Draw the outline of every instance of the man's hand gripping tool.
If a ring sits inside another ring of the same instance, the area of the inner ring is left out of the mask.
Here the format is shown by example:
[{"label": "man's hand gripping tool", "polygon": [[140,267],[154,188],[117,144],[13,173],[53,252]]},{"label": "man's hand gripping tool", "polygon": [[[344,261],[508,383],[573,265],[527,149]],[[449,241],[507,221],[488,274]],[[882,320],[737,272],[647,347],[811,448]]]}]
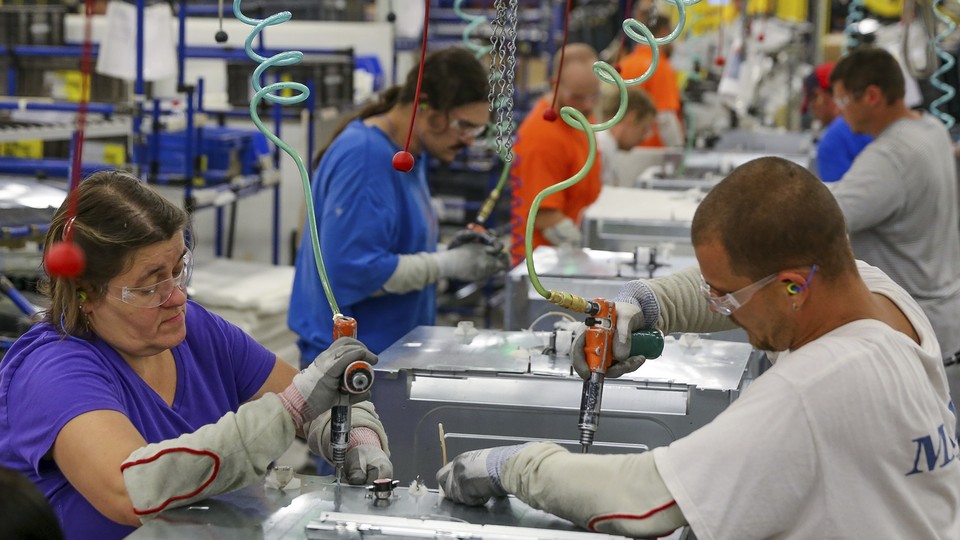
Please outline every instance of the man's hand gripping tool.
[{"label": "man's hand gripping tool", "polygon": [[[584,321],[586,325],[584,353],[591,375],[583,384],[578,426],[580,432],[581,452],[587,453],[598,428],[601,406],[603,385],[607,370],[614,360],[613,343],[617,320],[615,302],[599,298],[591,302],[587,312],[590,316]],[[661,332],[652,328],[632,332],[630,356],[643,356],[648,359],[658,357],[663,353],[664,339]]]},{"label": "man's hand gripping tool", "polygon": [[[351,428],[351,408],[349,396],[353,394],[360,394],[367,391],[372,385],[374,378],[374,373],[371,365],[367,362],[358,360],[348,365],[343,375],[339,388],[339,396],[338,403],[331,409],[331,445],[333,461],[336,471],[336,479],[338,486],[341,480],[346,454],[349,449],[349,435]],[[334,320],[334,340],[344,337],[357,338],[357,322],[354,318],[341,315],[337,315]]]}]

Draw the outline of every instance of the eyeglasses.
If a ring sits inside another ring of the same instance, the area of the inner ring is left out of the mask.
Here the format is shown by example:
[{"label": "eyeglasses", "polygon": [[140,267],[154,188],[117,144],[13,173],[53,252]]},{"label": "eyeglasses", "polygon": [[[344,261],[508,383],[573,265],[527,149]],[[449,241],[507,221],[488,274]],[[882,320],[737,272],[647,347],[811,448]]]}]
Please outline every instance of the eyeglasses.
[{"label": "eyeglasses", "polygon": [[844,110],[855,100],[859,100],[862,96],[864,92],[853,92],[852,94],[848,94],[843,96],[834,96],[834,101],[839,108]]},{"label": "eyeglasses", "polygon": [[721,296],[715,296],[713,293],[713,288],[706,282],[704,277],[700,274],[700,289],[701,293],[706,300],[711,309],[724,316],[729,316],[752,298],[760,289],[773,282],[778,277],[779,271],[738,290]]},{"label": "eyeglasses", "polygon": [[186,251],[182,258],[182,266],[178,274],[171,278],[143,287],[122,287],[120,295],[115,297],[125,303],[131,305],[142,308],[151,308],[160,306],[169,300],[175,289],[184,290],[191,277],[193,267],[192,252]]},{"label": "eyeglasses", "polygon": [[[713,295],[713,288],[706,282],[704,277],[700,274],[700,290],[702,295],[706,300],[711,309],[723,316],[728,316],[748,302],[758,291],[776,280],[781,272],[776,272],[736,291],[719,296]],[[797,292],[805,290],[818,267],[814,264],[805,282]]]},{"label": "eyeglasses", "polygon": [[458,131],[463,137],[477,138],[481,137],[485,132],[487,128],[487,124],[480,125],[458,118],[453,118],[450,122],[449,127]]}]

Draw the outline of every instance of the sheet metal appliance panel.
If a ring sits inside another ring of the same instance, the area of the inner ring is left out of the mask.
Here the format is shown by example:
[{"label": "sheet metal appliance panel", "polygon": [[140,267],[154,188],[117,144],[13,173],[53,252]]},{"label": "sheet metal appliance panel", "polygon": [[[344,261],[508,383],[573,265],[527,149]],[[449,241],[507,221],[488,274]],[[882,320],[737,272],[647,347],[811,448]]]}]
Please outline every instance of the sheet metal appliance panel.
[{"label": "sheet metal appliance panel", "polygon": [[[523,538],[540,531],[539,537],[575,540],[589,540],[597,538],[624,538],[587,532],[567,521],[547,513],[533,509],[513,497],[496,500],[483,507],[471,507],[455,504],[439,497],[435,489],[417,497],[411,496],[407,487],[397,487],[389,501],[376,501],[369,497],[365,487],[342,485],[338,504],[332,477],[296,475],[301,481],[301,488],[285,491],[264,488],[262,483],[186,506],[165,511],[157,518],[149,520],[127,538],[134,540],[177,540],[192,539],[219,540],[289,540],[385,537],[377,534],[365,535],[322,531],[321,518],[376,522],[385,518],[410,518],[409,522],[415,524],[421,520],[432,520],[449,523],[452,528],[464,523],[485,526],[480,529],[503,534],[505,530],[510,537]],[[407,534],[390,534],[388,538],[424,538],[423,533],[429,528]],[[686,531],[680,530],[669,538],[680,539]],[[431,475],[427,485],[435,485],[435,479]]]},{"label": "sheet metal appliance panel", "polygon": [[[540,354],[549,337],[548,333],[482,330],[471,340],[455,335],[455,328],[420,326],[379,355],[373,400],[390,437],[391,448],[401,449],[392,455],[396,478],[405,482],[434,474],[441,461],[438,422],[444,425],[448,458],[467,450],[548,438],[579,452],[578,411],[583,381],[573,372],[569,357]],[[698,347],[685,348],[669,337],[662,358],[649,361],[637,372],[606,381],[600,425],[593,451],[615,453],[634,452],[667,444],[708,423],[739,395],[752,349],[749,344],[702,339]]]}]

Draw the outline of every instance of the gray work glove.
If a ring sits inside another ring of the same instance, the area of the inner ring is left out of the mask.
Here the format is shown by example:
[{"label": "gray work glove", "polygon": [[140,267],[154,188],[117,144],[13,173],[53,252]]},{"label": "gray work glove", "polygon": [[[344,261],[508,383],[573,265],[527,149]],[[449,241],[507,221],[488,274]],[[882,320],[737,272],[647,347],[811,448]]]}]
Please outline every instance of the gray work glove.
[{"label": "gray work glove", "polygon": [[558,247],[562,246],[581,247],[582,234],[579,228],[569,217],[564,217],[561,221],[551,227],[543,230],[544,238],[553,245]]},{"label": "gray work glove", "polygon": [[[355,485],[369,484],[380,478],[392,478],[393,468],[389,458],[389,452],[387,436],[371,402],[364,402],[352,406],[352,428],[349,434],[349,448],[344,459],[344,467],[348,483]],[[310,424],[306,430],[306,441],[311,452],[324,457],[328,462],[332,463],[331,433],[331,415],[326,413]]]},{"label": "gray work glove", "polygon": [[492,497],[508,495],[500,481],[502,469],[507,460],[515,455],[528,444],[490,448],[462,453],[441,468],[437,473],[436,477],[445,497],[455,502],[472,506],[482,506]]},{"label": "gray work glove", "polygon": [[[637,370],[647,359],[642,356],[630,356],[631,334],[637,330],[654,328],[659,318],[659,305],[653,292],[647,284],[638,280],[629,282],[622,286],[615,299],[617,323],[614,335],[613,349],[614,359],[611,365],[607,368],[606,377],[615,378]],[[588,379],[590,375],[584,352],[585,340],[585,333],[581,333],[574,342],[571,351],[571,360],[574,368],[582,379]]]},{"label": "gray work glove", "polygon": [[509,267],[509,255],[495,246],[490,246],[480,243],[466,243],[451,249],[433,254],[438,268],[438,278],[443,279],[452,279],[471,282],[484,280],[500,272],[506,271]]},{"label": "gray work glove", "polygon": [[364,444],[350,448],[346,454],[344,466],[348,483],[352,485],[363,485],[373,483],[374,480],[393,477],[393,469],[391,461],[379,444]]},{"label": "gray work glove", "polygon": [[[293,418],[298,432],[302,433],[302,426],[331,408],[337,403],[339,396],[339,388],[344,373],[348,365],[355,361],[364,361],[372,365],[377,364],[378,358],[356,339],[343,337],[334,342],[329,348],[319,355],[310,365],[295,376],[292,382],[279,396]],[[350,394],[349,398],[351,403],[369,400],[369,391],[361,394]]]}]

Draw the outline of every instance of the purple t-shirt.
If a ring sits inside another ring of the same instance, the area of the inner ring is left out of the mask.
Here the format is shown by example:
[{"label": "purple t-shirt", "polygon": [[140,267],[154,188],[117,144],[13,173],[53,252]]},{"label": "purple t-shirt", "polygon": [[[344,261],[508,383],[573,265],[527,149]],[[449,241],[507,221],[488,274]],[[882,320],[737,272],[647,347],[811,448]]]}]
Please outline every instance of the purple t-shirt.
[{"label": "purple t-shirt", "polygon": [[70,337],[64,339],[50,324],[36,324],[14,344],[0,363],[0,463],[29,477],[50,501],[68,538],[122,538],[136,529],[109,521],[69,484],[49,454],[59,432],[67,422],[81,414],[96,410],[114,410],[126,415],[148,443],[171,439],[217,421],[227,412],[236,410],[262,387],[274,365],[275,356],[235,326],[193,302],[188,302],[186,317],[186,339],[172,349],[176,363],[177,385],[173,404],[169,407],[110,346],[96,337],[89,341]]}]

